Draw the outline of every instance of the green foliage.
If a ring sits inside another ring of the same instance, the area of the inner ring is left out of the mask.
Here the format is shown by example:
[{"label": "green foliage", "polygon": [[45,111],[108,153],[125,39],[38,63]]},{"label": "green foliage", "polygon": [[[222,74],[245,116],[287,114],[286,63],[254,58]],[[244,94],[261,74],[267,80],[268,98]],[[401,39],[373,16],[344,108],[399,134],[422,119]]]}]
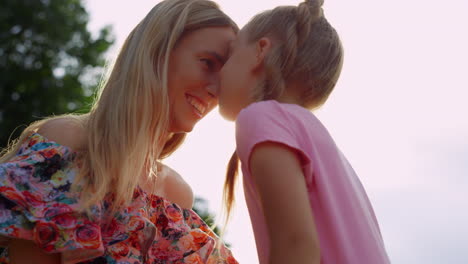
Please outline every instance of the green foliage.
[{"label": "green foliage", "polygon": [[213,228],[213,231],[218,235],[220,235],[220,231],[219,228],[214,226],[214,222],[215,220],[213,215],[209,212],[208,205],[206,200],[202,198],[196,197],[194,202],[193,211],[195,211],[204,221],[210,228]]},{"label": "green foliage", "polygon": [[[87,27],[89,18],[81,0],[4,0],[0,9],[0,148],[5,146],[10,135],[19,125],[26,125],[33,121],[49,115],[55,115],[87,108],[94,90],[98,83],[105,61],[105,53],[114,41],[110,27],[103,27],[97,36],[92,36]],[[17,129],[12,137],[18,136],[22,129]]]},{"label": "green foliage", "polygon": [[[219,236],[220,236],[221,231],[220,230],[216,225],[215,227],[215,218],[214,214],[210,212],[208,206],[208,202],[204,199],[196,196],[193,209],[205,222],[213,231],[213,232]],[[227,245],[226,246],[230,247],[230,244],[225,241],[223,242]]]}]

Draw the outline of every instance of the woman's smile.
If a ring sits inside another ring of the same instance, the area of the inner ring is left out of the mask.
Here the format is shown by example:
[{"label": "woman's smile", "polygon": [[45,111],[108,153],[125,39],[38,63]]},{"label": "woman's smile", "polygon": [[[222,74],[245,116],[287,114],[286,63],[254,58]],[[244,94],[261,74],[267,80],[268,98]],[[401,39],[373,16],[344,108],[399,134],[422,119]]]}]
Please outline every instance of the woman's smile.
[{"label": "woman's smile", "polygon": [[199,98],[193,95],[187,93],[185,94],[187,102],[191,105],[194,113],[200,118],[202,118],[203,117],[205,113],[207,108],[208,108],[206,103],[204,102]]}]

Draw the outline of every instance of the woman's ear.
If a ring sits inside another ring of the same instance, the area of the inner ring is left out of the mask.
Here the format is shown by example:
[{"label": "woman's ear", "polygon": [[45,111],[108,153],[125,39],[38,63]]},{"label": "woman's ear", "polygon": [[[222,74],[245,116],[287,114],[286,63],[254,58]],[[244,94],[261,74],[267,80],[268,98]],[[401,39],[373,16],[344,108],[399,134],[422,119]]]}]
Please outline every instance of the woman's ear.
[{"label": "woman's ear", "polygon": [[271,40],[267,37],[263,37],[258,40],[255,44],[255,57],[256,55],[255,62],[255,69],[259,69],[263,64],[266,57],[270,51],[272,46]]}]

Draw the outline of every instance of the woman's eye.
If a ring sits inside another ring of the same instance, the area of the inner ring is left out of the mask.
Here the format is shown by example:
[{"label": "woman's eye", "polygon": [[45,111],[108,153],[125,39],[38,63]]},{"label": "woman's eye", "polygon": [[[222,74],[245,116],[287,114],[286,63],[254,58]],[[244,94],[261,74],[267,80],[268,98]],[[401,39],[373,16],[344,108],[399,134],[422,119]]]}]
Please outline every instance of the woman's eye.
[{"label": "woman's eye", "polygon": [[200,61],[206,65],[210,70],[214,68],[215,65],[213,61],[209,59],[200,59]]}]

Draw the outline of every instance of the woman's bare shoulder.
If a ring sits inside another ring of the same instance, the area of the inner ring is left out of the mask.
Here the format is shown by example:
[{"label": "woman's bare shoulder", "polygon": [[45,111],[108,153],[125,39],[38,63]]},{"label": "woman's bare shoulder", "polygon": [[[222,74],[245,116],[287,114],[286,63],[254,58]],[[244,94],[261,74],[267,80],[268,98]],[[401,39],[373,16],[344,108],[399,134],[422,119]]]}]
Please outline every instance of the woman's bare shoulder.
[{"label": "woman's bare shoulder", "polygon": [[86,144],[86,133],[85,129],[83,125],[79,120],[69,117],[62,117],[60,118],[55,118],[47,121],[38,129],[37,133],[48,139],[57,143],[68,147],[74,150],[81,150],[85,148]]},{"label": "woman's bare shoulder", "polygon": [[191,209],[193,207],[194,199],[194,195],[192,190],[189,184],[185,181],[181,175],[171,168],[163,164],[162,172],[165,175],[164,180],[164,190],[165,198],[177,204],[183,208],[187,209]]}]

